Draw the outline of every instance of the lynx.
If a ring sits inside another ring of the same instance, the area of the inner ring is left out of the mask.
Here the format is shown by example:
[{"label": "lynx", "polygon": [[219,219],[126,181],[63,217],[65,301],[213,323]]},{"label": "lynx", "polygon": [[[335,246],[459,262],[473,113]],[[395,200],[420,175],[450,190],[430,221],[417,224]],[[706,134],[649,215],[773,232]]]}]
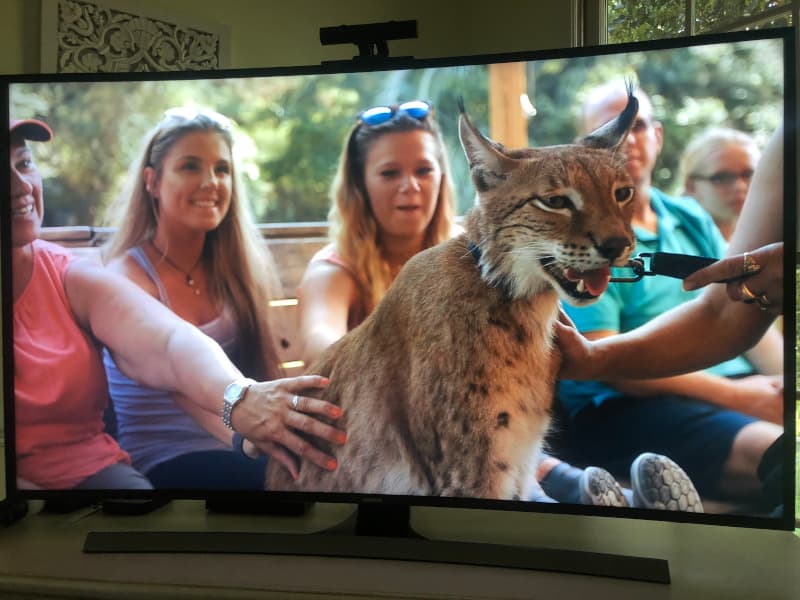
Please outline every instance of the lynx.
[{"label": "lynx", "polygon": [[559,355],[551,337],[560,299],[579,305],[594,301],[607,287],[611,265],[626,262],[635,243],[630,223],[634,189],[624,166],[623,146],[639,104],[629,89],[628,105],[616,119],[572,144],[510,151],[480,134],[461,105],[460,138],[477,192],[476,203],[466,217],[465,234],[421,253],[408,261],[377,308],[362,324],[332,346],[307,370],[332,380],[321,397],[342,406],[344,415],[336,424],[348,432],[348,441],[342,446],[324,448],[338,459],[338,469],[329,473],[304,460],[296,482],[274,460],[268,470],[267,489],[468,497],[526,500],[549,422]]}]

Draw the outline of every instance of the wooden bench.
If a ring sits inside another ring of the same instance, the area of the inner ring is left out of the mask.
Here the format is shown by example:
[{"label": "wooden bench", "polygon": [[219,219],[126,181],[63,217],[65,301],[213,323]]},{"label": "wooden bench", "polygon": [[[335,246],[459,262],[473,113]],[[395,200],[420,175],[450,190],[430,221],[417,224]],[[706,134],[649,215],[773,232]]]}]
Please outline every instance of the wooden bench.
[{"label": "wooden bench", "polygon": [[[304,367],[301,357],[301,343],[298,332],[298,320],[296,290],[308,263],[314,254],[327,243],[327,223],[296,223],[284,225],[260,225],[259,229],[274,259],[283,291],[282,296],[273,300],[270,304],[273,315],[275,343],[279,359],[287,377],[301,374]],[[101,263],[100,247],[114,230],[109,228],[79,227],[52,227],[43,229],[42,238],[71,249],[78,255]]]}]

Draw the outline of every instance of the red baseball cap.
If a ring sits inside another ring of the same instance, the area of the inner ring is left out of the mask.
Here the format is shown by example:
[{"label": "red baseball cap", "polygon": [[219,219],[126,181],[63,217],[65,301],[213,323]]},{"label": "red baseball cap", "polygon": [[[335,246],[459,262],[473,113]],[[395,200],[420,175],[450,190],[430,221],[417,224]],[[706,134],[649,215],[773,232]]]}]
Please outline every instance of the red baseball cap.
[{"label": "red baseball cap", "polygon": [[44,142],[49,141],[53,138],[53,133],[49,126],[43,122],[35,119],[27,119],[15,120],[10,120],[9,133],[18,132],[22,135],[24,139],[35,141],[40,141]]}]

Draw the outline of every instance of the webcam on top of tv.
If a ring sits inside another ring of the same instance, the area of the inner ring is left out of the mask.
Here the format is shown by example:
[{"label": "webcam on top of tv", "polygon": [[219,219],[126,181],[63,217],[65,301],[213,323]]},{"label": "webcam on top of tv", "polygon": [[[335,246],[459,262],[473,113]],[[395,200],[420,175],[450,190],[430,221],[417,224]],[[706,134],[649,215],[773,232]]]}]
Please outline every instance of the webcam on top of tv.
[{"label": "webcam on top of tv", "polygon": [[405,21],[392,21],[377,23],[324,27],[319,29],[319,37],[322,45],[356,44],[360,53],[348,61],[322,61],[323,65],[350,63],[362,65],[386,64],[395,61],[408,60],[414,58],[409,56],[389,58],[388,40],[407,39],[414,39],[418,37],[416,19]]}]

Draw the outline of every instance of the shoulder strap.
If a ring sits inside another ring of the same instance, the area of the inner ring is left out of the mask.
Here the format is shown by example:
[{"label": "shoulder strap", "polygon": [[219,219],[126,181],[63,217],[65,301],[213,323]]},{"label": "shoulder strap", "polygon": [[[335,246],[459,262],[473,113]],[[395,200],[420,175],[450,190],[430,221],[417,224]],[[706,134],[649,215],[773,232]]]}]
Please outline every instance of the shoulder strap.
[{"label": "shoulder strap", "polygon": [[141,246],[136,246],[128,249],[128,254],[140,265],[156,286],[158,291],[160,301],[168,307],[171,307],[166,290],[156,272],[152,264]]}]

